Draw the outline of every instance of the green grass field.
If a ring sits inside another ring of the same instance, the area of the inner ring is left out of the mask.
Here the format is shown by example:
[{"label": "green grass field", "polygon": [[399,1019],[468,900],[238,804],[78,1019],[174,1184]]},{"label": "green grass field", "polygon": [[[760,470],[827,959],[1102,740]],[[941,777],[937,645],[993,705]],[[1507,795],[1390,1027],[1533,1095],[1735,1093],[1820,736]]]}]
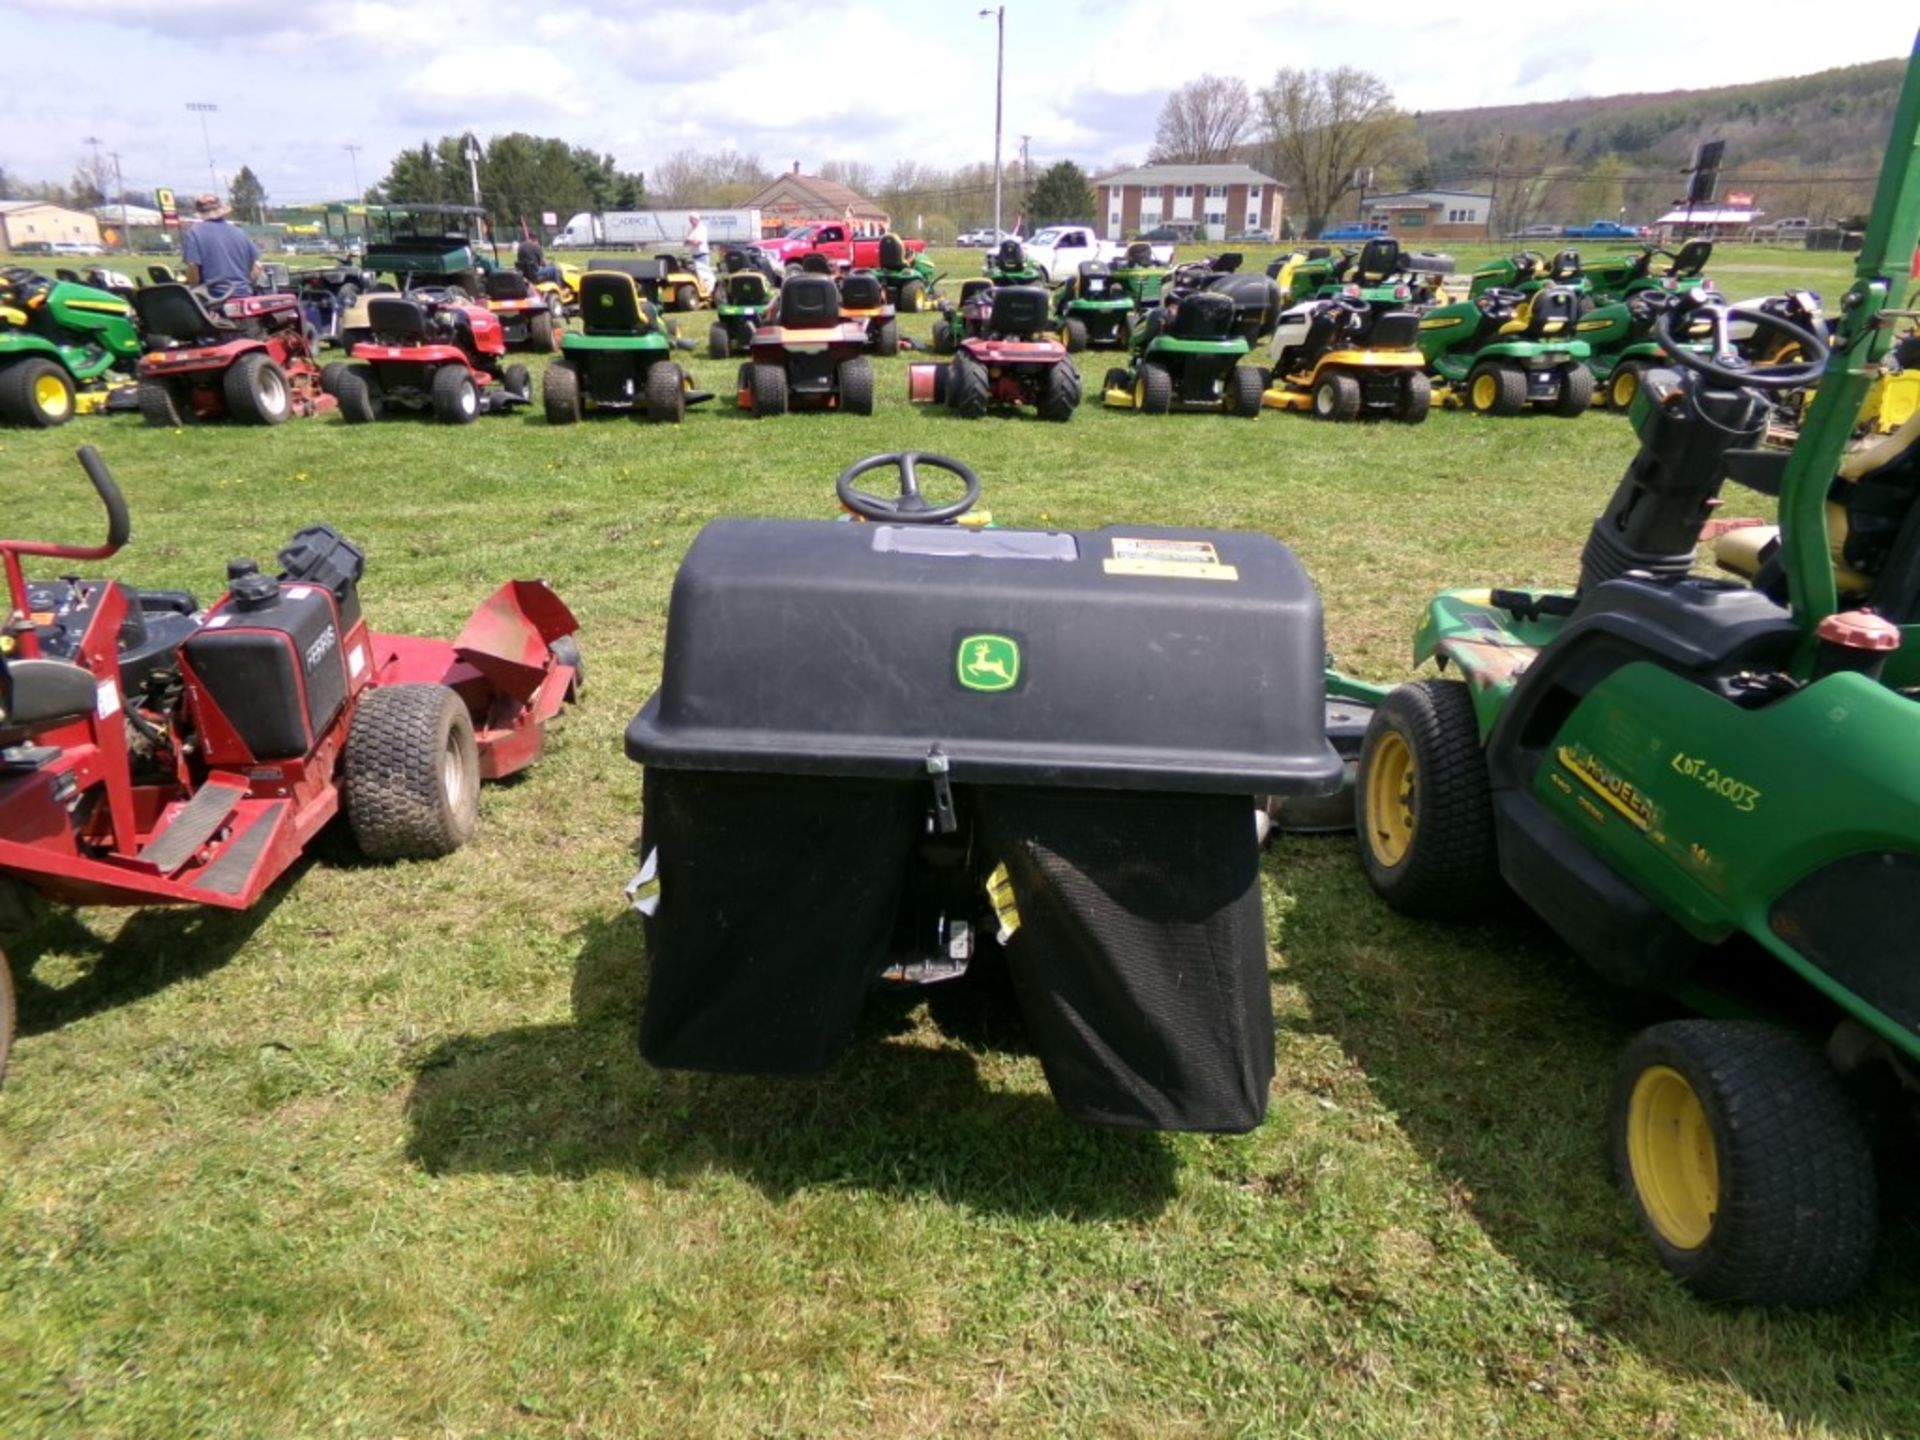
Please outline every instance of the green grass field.
[{"label": "green grass field", "polygon": [[[720,1079],[651,1071],[632,1045],[647,956],[619,889],[633,869],[640,773],[620,752],[621,729],[658,680],[669,582],[693,534],[715,514],[831,516],[833,475],[858,456],[895,447],[947,452],[976,466],[1001,524],[1074,527],[1160,522],[1266,530],[1294,544],[1322,589],[1333,649],[1360,674],[1401,678],[1422,597],[1454,581],[1564,582],[1590,521],[1633,449],[1620,418],[1490,420],[1438,412],[1425,427],[1134,415],[1087,406],[1064,428],[1021,417],[967,424],[905,405],[905,358],[880,362],[881,413],[750,421],[721,399],[670,431],[614,417],[559,431],[524,413],[453,431],[425,421],[153,432],[132,419],[84,420],[56,433],[0,432],[10,531],[88,537],[100,526],[71,449],[99,445],[131,499],[136,539],[112,569],[138,583],[216,593],[229,556],[269,558],[297,525],[328,519],[368,548],[365,608],[378,628],[447,634],[500,578],[544,575],[578,610],[593,683],[531,775],[487,791],[475,842],[444,862],[372,866],[334,835],[252,914],[62,912],[8,945],[22,988],[22,1031],[0,1113],[0,1436],[460,1437],[961,1435],[1242,1436],[1894,1436],[1920,1432],[1920,1227],[1911,1169],[1889,1182],[1883,1263],[1855,1304],[1824,1314],[1722,1311],[1693,1302],[1659,1271],[1607,1174],[1602,1120],[1613,1055],[1654,1007],[1609,993],[1537,924],[1509,910],[1456,930],[1403,922],[1371,897],[1346,839],[1281,840],[1264,860],[1279,1067],[1268,1123],[1245,1138],[1104,1135],[1067,1125],[1010,1016],[876,997],[850,1056],[817,1083]],[[1804,277],[1837,295],[1834,260],[1751,255],[1734,295]],[[693,357],[695,376],[724,392],[734,366]]]}]

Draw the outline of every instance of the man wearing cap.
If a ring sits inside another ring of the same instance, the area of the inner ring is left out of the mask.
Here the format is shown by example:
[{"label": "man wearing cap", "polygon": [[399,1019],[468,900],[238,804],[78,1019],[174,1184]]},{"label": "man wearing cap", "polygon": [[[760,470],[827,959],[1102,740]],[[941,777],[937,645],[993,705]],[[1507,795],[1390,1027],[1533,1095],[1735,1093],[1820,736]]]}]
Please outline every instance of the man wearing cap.
[{"label": "man wearing cap", "polygon": [[230,209],[215,194],[201,194],[194,203],[199,222],[186,231],[181,243],[188,284],[204,286],[215,299],[252,294],[252,280],[259,264],[259,251],[245,231],[229,222]]}]

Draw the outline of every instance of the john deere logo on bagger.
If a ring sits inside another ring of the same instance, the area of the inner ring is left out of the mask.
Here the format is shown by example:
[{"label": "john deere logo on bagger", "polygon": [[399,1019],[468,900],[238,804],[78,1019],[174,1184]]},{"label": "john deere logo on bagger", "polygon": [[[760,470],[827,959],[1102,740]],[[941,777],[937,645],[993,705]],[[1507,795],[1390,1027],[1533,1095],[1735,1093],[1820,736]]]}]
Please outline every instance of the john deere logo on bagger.
[{"label": "john deere logo on bagger", "polygon": [[957,678],[964,688],[984,692],[1004,691],[1014,687],[1020,675],[1020,650],[1017,642],[1005,636],[994,634],[977,634],[966,637],[959,642],[956,663]]}]

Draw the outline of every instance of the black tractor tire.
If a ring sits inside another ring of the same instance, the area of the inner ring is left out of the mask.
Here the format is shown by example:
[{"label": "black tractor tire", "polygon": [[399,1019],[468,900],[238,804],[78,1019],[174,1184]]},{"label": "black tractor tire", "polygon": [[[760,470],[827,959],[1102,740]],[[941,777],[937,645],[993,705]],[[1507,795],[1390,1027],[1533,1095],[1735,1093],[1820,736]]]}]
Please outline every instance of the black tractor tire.
[{"label": "black tractor tire", "polygon": [[66,423],[75,414],[75,393],[71,378],[63,368],[45,359],[27,357],[0,370],[0,422],[37,428],[52,428]]},{"label": "black tractor tire", "polygon": [[4,953],[0,951],[0,1083],[4,1083],[10,1056],[11,1048],[17,1028],[17,1002],[10,965]]},{"label": "black tractor tire", "polygon": [[897,318],[889,317],[880,324],[874,336],[874,355],[885,358],[896,356],[899,352],[899,328]]},{"label": "black tractor tire", "polygon": [[776,364],[757,362],[752,367],[750,391],[753,402],[752,413],[757,419],[787,414],[789,404],[787,377],[784,368]]},{"label": "black tractor tire", "polygon": [[548,366],[542,379],[542,402],[547,423],[554,425],[574,424],[581,420],[583,414],[578,371],[567,361],[557,361]]},{"label": "black tractor tire", "polygon": [[1575,363],[1562,369],[1559,376],[1560,382],[1556,398],[1551,407],[1552,413],[1563,418],[1578,418],[1591,408],[1594,395],[1594,380],[1591,371],[1583,364]]},{"label": "black tractor tire", "polygon": [[239,356],[221,380],[228,413],[242,423],[270,426],[283,423],[292,413],[291,388],[285,371],[268,355],[258,350]]},{"label": "black tractor tire", "polygon": [[1358,417],[1362,406],[1362,389],[1359,381],[1352,376],[1338,371],[1323,376],[1315,383],[1311,397],[1312,413],[1316,419],[1332,421],[1349,421]]},{"label": "black tractor tire", "polygon": [[1426,679],[1396,687],[1374,712],[1364,739],[1356,773],[1355,818],[1364,870],[1373,889],[1397,912],[1423,919],[1466,919],[1483,912],[1501,888],[1487,764],[1466,682],[1449,679]]},{"label": "black tractor tire", "polygon": [[1174,389],[1172,373],[1157,361],[1147,360],[1141,364],[1136,382],[1136,406],[1142,413],[1150,415],[1167,415],[1171,411]]},{"label": "black tractor tire", "polygon": [[837,374],[839,397],[839,408],[846,413],[858,416],[870,416],[874,413],[875,393],[875,376],[870,362],[863,356],[856,356],[840,363]]},{"label": "black tractor tire", "polygon": [[690,313],[698,308],[698,292],[693,284],[681,284],[675,287],[671,306],[672,310],[682,313]]},{"label": "black tractor tire", "polygon": [[685,396],[684,373],[678,363],[662,360],[652,365],[647,372],[645,388],[646,411],[649,421],[678,424],[685,419]]},{"label": "black tractor tire", "polygon": [[709,359],[724,360],[730,357],[731,349],[730,337],[724,324],[716,322],[710,326],[708,340]]},{"label": "black tractor tire", "polygon": [[1063,327],[1063,342],[1069,353],[1080,353],[1086,350],[1089,344],[1089,334],[1086,322],[1076,317],[1067,317]]},{"label": "black tractor tire", "polygon": [[1527,380],[1525,374],[1518,366],[1498,361],[1488,361],[1474,366],[1467,377],[1464,394],[1467,408],[1475,412],[1504,417],[1520,414],[1527,405]]},{"label": "black tractor tire", "polygon": [[348,424],[372,423],[381,419],[384,412],[383,397],[371,368],[363,365],[346,366],[336,378],[334,392],[342,418]]},{"label": "black tractor tire", "polygon": [[137,399],[139,411],[146,425],[155,428],[181,428],[184,422],[183,412],[172,386],[164,380],[142,380],[137,386]]},{"label": "black tractor tire", "polygon": [[570,666],[574,672],[565,696],[565,702],[572,704],[578,704],[584,695],[587,678],[587,671],[576,634],[569,634],[554,640],[549,647],[550,653],[557,662]]},{"label": "black tractor tire", "polygon": [[450,364],[440,367],[434,374],[431,387],[431,404],[436,417],[445,424],[469,424],[479,415],[478,391],[471,375],[464,366]]},{"label": "black tractor tire", "polygon": [[899,289],[899,296],[896,307],[900,313],[915,314],[922,310],[925,296],[925,287],[918,278],[903,281]]},{"label": "black tractor tire", "polygon": [[1412,371],[1403,377],[1392,413],[1394,418],[1402,423],[1419,424],[1426,420],[1430,412],[1432,395],[1429,377],[1422,372]]},{"label": "black tractor tire", "polygon": [[954,353],[956,348],[951,317],[944,313],[937,316],[930,340],[930,347],[936,355],[948,355]]},{"label": "black tractor tire", "polygon": [[359,849],[373,859],[434,858],[454,852],[472,835],[478,820],[479,758],[470,716],[456,692],[440,684],[395,684],[365,690],[352,717],[343,754],[343,803]]},{"label": "black tractor tire", "polygon": [[321,367],[320,386],[323,393],[337,398],[337,386],[339,377],[347,371],[349,363],[342,360],[329,361]]},{"label": "black tractor tire", "polygon": [[502,377],[502,384],[505,391],[516,397],[531,399],[531,380],[530,373],[524,365],[515,364],[505,367]]},{"label": "black tractor tire", "polygon": [[1863,1283],[1875,1252],[1878,1227],[1878,1189],[1872,1152],[1855,1105],[1819,1049],[1795,1033],[1766,1022],[1689,1019],[1653,1025],[1630,1040],[1616,1071],[1609,1123],[1615,1172],[1663,1266],[1691,1290],[1707,1299],[1744,1304],[1818,1306],[1843,1302]]},{"label": "black tractor tire", "polygon": [[1251,365],[1237,365],[1233,371],[1229,403],[1232,415],[1253,420],[1259,418],[1263,407],[1262,400],[1266,387],[1266,381],[1259,369]]},{"label": "black tractor tire", "polygon": [[1047,371],[1043,392],[1038,408],[1040,417],[1044,420],[1057,423],[1065,423],[1071,420],[1082,399],[1082,384],[1077,368],[1069,361],[1058,361]]},{"label": "black tractor tire", "polygon": [[1610,376],[1605,391],[1605,402],[1611,408],[1625,413],[1639,392],[1647,366],[1641,361],[1624,361],[1617,366]]},{"label": "black tractor tire", "polygon": [[986,416],[991,397],[989,377],[986,368],[966,352],[955,355],[948,376],[948,405],[958,419],[977,420]]},{"label": "black tractor tire", "polygon": [[534,312],[529,319],[528,332],[530,348],[537,353],[548,354],[558,349],[559,335],[551,312]]}]

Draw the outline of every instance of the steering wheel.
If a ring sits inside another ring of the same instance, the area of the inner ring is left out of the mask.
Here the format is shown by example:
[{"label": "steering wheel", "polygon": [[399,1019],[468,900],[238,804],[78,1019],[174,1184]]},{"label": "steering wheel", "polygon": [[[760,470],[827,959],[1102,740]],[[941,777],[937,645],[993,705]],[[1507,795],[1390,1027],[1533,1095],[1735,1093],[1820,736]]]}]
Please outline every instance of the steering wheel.
[{"label": "steering wheel", "polygon": [[[876,454],[857,462],[839,475],[835,482],[837,498],[848,511],[867,520],[907,524],[935,524],[953,521],[971,509],[981,497],[981,481],[965,463],[931,452],[907,451]],[[940,504],[930,503],[921,493],[916,469],[921,466],[946,472],[964,481],[965,492],[958,500]],[[899,491],[897,497],[880,496],[857,487],[855,482],[867,472],[888,467],[898,469]]]},{"label": "steering wheel", "polygon": [[[1828,345],[1810,331],[1760,307],[1704,300],[1696,304],[1673,304],[1663,309],[1654,324],[1654,336],[1664,354],[1677,366],[1725,384],[1768,391],[1788,391],[1814,384],[1822,377],[1830,353]],[[1799,347],[1802,359],[1796,364],[1749,365],[1740,360],[1729,332],[1729,322],[1736,318],[1754,323],[1757,329],[1770,330]],[[1675,317],[1687,313],[1689,330],[1700,318],[1712,324],[1713,340],[1711,359],[1689,348],[1673,331]]]},{"label": "steering wheel", "polygon": [[1494,309],[1514,310],[1518,308],[1528,298],[1526,293],[1516,288],[1495,286],[1486,288],[1477,299],[1484,312]]}]

